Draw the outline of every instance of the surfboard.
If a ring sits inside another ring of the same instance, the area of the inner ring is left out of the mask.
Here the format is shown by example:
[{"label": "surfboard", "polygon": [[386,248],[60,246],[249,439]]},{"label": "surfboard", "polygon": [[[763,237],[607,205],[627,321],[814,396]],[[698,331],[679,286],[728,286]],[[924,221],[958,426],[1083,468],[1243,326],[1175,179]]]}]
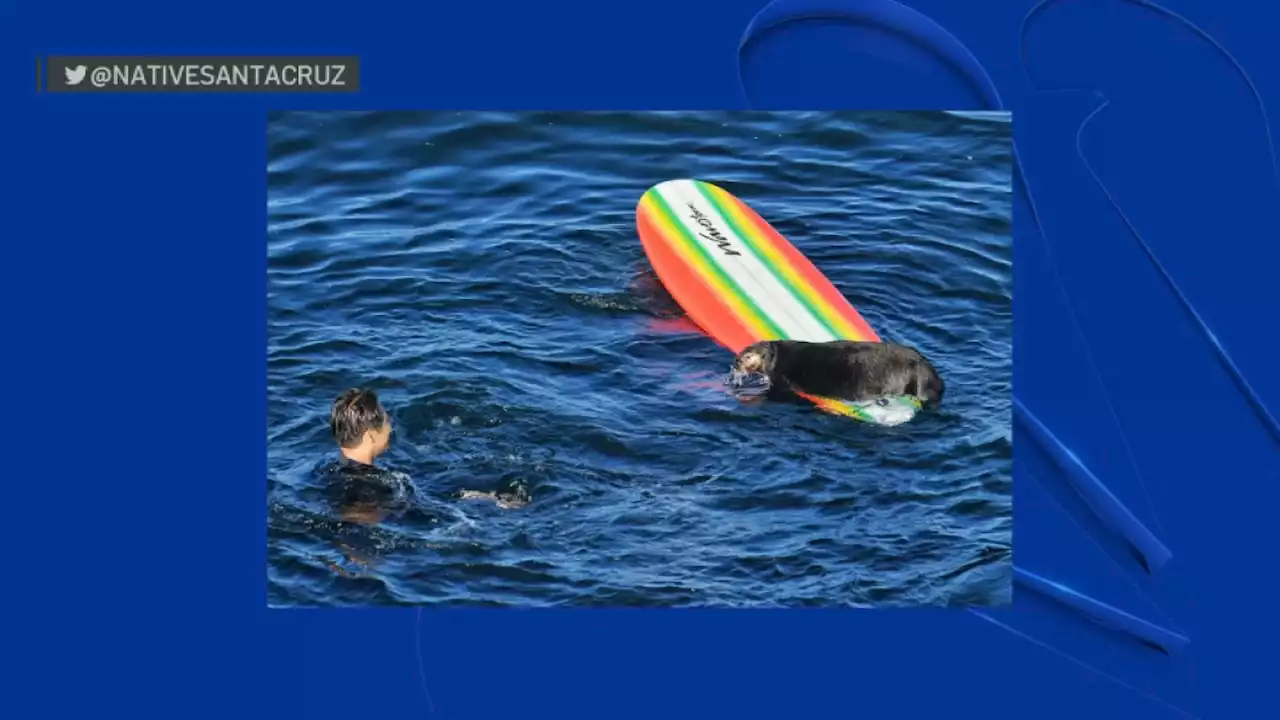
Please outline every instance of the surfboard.
[{"label": "surfboard", "polygon": [[[714,184],[692,179],[674,179],[655,185],[643,195],[637,207],[637,231],[646,254],[660,281],[689,317],[704,333],[735,354],[758,341],[781,339],[817,342],[841,340],[880,342],[880,338],[836,287],[798,250],[744,202]],[[896,398],[879,403],[857,404],[831,398],[804,396],[825,411],[870,422],[896,424],[912,417],[920,404],[913,398]]]}]

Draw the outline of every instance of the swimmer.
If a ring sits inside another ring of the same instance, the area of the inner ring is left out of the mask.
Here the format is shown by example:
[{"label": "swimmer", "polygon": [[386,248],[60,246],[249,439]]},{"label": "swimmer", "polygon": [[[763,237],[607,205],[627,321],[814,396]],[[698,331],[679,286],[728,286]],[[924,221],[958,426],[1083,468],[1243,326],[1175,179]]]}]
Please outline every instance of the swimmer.
[{"label": "swimmer", "polygon": [[326,468],[323,472],[343,520],[370,525],[380,523],[387,508],[402,503],[408,490],[407,481],[398,474],[377,468],[374,462],[388,449],[392,432],[392,421],[373,390],[350,389],[343,392],[332,404],[330,415],[330,427],[341,456],[337,463]]}]

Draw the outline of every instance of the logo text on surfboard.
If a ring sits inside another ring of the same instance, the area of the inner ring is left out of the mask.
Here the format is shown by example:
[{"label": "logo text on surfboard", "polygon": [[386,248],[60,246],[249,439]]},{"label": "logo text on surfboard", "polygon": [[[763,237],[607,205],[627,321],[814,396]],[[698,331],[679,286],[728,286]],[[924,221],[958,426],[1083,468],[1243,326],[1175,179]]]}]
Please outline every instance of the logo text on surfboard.
[{"label": "logo text on surfboard", "polygon": [[713,225],[712,221],[697,207],[691,203],[686,203],[692,214],[692,218],[703,230],[699,236],[717,245],[724,254],[730,256],[740,256],[741,254],[732,248],[731,241],[720,233]]}]

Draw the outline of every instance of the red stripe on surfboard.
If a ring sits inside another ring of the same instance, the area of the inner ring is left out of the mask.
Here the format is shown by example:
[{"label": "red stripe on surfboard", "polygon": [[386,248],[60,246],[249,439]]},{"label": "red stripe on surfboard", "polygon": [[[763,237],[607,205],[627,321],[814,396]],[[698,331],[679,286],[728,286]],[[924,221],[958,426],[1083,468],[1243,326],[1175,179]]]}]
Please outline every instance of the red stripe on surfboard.
[{"label": "red stripe on surfboard", "polygon": [[725,191],[724,195],[735,204],[763,235],[775,245],[783,256],[832,308],[848,321],[866,340],[879,342],[880,338],[848,301],[812,263],[751,208],[732,194]]},{"label": "red stripe on surfboard", "polygon": [[651,263],[662,284],[700,329],[719,343],[736,354],[759,339],[737,315],[677,252],[643,206],[637,208],[637,231]]}]

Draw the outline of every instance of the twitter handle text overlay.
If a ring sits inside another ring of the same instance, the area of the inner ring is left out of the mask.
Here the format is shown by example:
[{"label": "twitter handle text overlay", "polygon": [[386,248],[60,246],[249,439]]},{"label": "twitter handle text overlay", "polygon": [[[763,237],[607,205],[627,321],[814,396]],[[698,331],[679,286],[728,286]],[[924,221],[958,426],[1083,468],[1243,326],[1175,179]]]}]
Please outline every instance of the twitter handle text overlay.
[{"label": "twitter handle text overlay", "polygon": [[55,56],[47,59],[47,91],[54,92],[219,92],[225,93],[270,92],[317,93],[354,92],[359,90],[359,62],[357,57],[346,56],[292,57],[89,57]]}]

